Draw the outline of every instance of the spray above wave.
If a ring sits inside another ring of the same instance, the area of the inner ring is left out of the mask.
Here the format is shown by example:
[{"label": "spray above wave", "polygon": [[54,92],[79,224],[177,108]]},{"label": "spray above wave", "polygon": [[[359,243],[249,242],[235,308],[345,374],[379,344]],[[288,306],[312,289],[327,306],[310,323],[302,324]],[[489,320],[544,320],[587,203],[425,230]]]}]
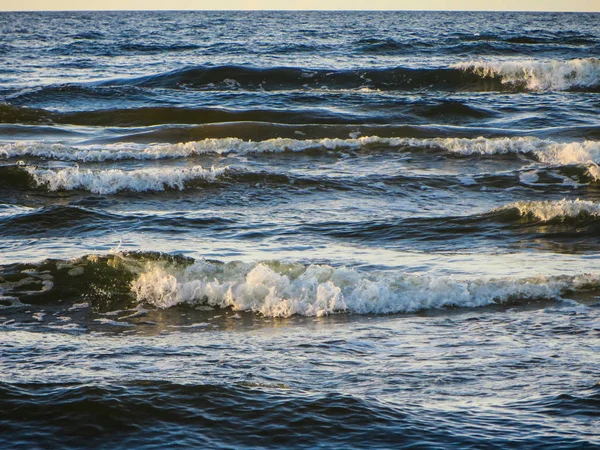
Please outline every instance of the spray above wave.
[{"label": "spray above wave", "polygon": [[559,91],[570,90],[600,89],[600,58],[584,58],[564,61],[553,60],[545,61],[528,60],[522,61],[504,61],[500,62],[488,61],[475,61],[453,64],[453,68],[477,75],[483,79],[498,80],[505,86],[511,86],[518,89],[537,91],[555,90]]}]

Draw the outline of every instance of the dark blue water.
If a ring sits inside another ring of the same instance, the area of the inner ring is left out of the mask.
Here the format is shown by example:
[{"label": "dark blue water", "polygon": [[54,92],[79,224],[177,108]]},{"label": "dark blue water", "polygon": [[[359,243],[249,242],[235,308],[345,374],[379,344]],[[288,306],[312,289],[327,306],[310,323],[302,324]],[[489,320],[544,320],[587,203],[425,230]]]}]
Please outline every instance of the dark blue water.
[{"label": "dark blue water", "polygon": [[0,13],[0,448],[573,448],[600,448],[600,270],[600,14],[397,12],[65,12],[61,13]]}]

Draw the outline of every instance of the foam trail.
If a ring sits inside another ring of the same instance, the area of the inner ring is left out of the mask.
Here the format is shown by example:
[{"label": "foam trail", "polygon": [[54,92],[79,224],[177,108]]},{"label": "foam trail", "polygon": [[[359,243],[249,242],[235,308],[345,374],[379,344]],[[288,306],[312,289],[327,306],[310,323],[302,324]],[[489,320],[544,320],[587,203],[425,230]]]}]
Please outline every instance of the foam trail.
[{"label": "foam trail", "polygon": [[559,299],[568,292],[600,287],[600,274],[574,276],[490,279],[459,280],[446,276],[419,275],[378,272],[367,274],[346,268],[336,268],[326,265],[309,265],[263,262],[252,264],[236,262],[218,265],[205,261],[198,261],[192,265],[179,270],[156,264],[147,268],[132,284],[132,290],[138,301],[149,303],[159,308],[166,308],[181,304],[231,307],[235,310],[256,312],[268,317],[288,317],[293,315],[320,316],[340,312],[363,314],[404,313],[427,309],[450,307],[475,307],[528,299]]},{"label": "foam trail", "polygon": [[540,61],[528,60],[494,62],[486,61],[474,61],[454,64],[450,67],[472,73],[485,78],[499,78],[503,84],[511,85],[533,91],[566,90],[578,88],[600,87],[600,58],[582,58],[563,61],[557,60]]},{"label": "foam trail", "polygon": [[43,169],[32,167],[24,167],[31,176],[37,185],[47,187],[50,191],[67,190],[85,190],[99,194],[113,194],[120,191],[162,191],[167,188],[183,190],[185,183],[194,180],[203,180],[212,181],[225,172],[229,167],[205,169],[201,165],[187,168],[152,168],[127,171],[118,169],[100,170],[81,169],[78,167],[74,167],[57,170]]}]

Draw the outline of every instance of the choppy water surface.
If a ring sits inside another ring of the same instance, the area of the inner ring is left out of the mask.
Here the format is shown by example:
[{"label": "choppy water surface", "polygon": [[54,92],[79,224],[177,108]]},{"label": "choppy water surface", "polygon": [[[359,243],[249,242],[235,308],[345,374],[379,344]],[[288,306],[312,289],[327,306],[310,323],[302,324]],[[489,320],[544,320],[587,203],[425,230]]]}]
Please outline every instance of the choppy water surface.
[{"label": "choppy water surface", "polygon": [[276,12],[179,12],[85,13],[0,13],[0,445],[4,448],[258,448],[600,448],[600,269],[600,25],[599,14]]}]

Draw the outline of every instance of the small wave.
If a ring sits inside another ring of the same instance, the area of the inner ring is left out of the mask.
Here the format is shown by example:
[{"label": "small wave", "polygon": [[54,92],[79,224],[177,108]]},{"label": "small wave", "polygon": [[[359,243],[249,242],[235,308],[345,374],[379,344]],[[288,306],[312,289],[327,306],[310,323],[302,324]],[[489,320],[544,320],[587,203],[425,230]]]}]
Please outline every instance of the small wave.
[{"label": "small wave", "polygon": [[359,39],[355,45],[357,46],[359,51],[363,53],[391,53],[395,54],[402,53],[408,53],[414,51],[414,46],[407,43],[400,42],[391,38],[385,38],[381,39],[373,38]]},{"label": "small wave", "polygon": [[307,139],[275,138],[262,141],[248,141],[237,138],[214,138],[175,144],[156,144],[148,146],[140,144],[125,143],[96,146],[69,146],[62,144],[34,142],[20,142],[0,145],[0,158],[21,158],[27,156],[48,159],[68,161],[102,161],[132,159],[149,160],[172,158],[182,158],[205,154],[216,154],[220,155],[239,154],[348,150],[358,151],[362,149],[377,148],[391,148],[408,151],[420,149],[442,151],[458,156],[528,155],[545,164],[552,166],[584,166],[588,168],[587,174],[595,180],[600,180],[600,141],[570,142],[559,142],[528,137],[494,138],[435,138],[431,139],[364,136],[364,137],[344,139],[339,138]]},{"label": "small wave", "polygon": [[56,235],[63,231],[72,236],[91,229],[95,229],[102,224],[105,223],[111,226],[120,218],[116,215],[106,212],[71,206],[54,206],[45,208],[24,211],[2,218],[0,215],[0,222],[1,226],[0,231],[0,236],[16,236],[48,234],[50,232]]},{"label": "small wave", "polygon": [[564,199],[559,201],[523,201],[514,203],[500,208],[495,211],[517,210],[522,218],[529,219],[536,221],[548,222],[557,220],[561,221],[588,220],[591,218],[595,219],[600,218],[600,204],[595,202],[580,200],[581,199],[571,200]]},{"label": "small wave", "polygon": [[53,169],[18,165],[0,167],[0,186],[9,189],[33,189],[41,188],[50,191],[73,191],[82,190],[105,195],[114,194],[122,191],[145,192],[153,192],[171,189],[181,190],[189,188],[206,188],[210,186],[221,187],[233,184],[241,184],[253,186],[286,186],[294,188],[316,187],[346,190],[352,188],[353,180],[342,178],[338,180],[325,177],[300,176],[274,172],[260,171],[251,171],[240,168],[225,167],[206,169],[201,166],[178,168],[158,168],[127,170],[113,169],[82,169],[77,166],[61,169]]},{"label": "small wave", "polygon": [[128,43],[120,46],[119,48],[122,52],[129,53],[154,53],[177,52],[185,51],[194,50],[201,48],[199,45],[193,44],[186,44],[182,43],[176,44],[159,45],[155,44],[133,43]]},{"label": "small wave", "polygon": [[596,90],[600,89],[600,58],[585,58],[562,61],[555,60],[543,61],[537,61],[533,60],[496,62],[476,61],[455,64],[451,66],[462,71],[475,74],[483,79],[500,80],[503,85],[535,91],[558,90],[574,90],[589,89]]},{"label": "small wave", "polygon": [[484,118],[491,117],[495,114],[490,111],[469,106],[458,101],[443,101],[433,105],[420,105],[415,108],[415,112],[421,116],[430,118],[437,117],[448,118],[446,117],[451,116],[462,118]]},{"label": "small wave", "polygon": [[149,191],[162,191],[168,188],[182,190],[188,182],[196,180],[212,181],[227,171],[228,167],[206,169],[201,166],[183,168],[154,168],[133,170],[129,171],[117,169],[100,170],[82,169],[75,167],[56,170],[31,167],[24,167],[24,169],[38,186],[45,186],[49,191],[72,190],[85,190],[99,194],[112,194],[122,191],[144,192]]},{"label": "small wave", "polygon": [[95,208],[90,208],[74,205],[60,205],[41,208],[27,208],[15,206],[0,208],[0,236],[36,236],[74,236],[92,232],[97,236],[102,232],[113,232],[117,225],[121,231],[130,230],[141,233],[147,231],[171,233],[191,228],[195,230],[202,229],[210,229],[214,231],[232,230],[239,231],[236,222],[232,219],[209,215],[204,212],[201,216],[178,212],[159,214],[118,214]]},{"label": "small wave", "polygon": [[50,124],[54,122],[54,114],[42,109],[23,107],[15,106],[5,103],[0,103],[0,123],[9,123],[13,124],[20,123]]}]

